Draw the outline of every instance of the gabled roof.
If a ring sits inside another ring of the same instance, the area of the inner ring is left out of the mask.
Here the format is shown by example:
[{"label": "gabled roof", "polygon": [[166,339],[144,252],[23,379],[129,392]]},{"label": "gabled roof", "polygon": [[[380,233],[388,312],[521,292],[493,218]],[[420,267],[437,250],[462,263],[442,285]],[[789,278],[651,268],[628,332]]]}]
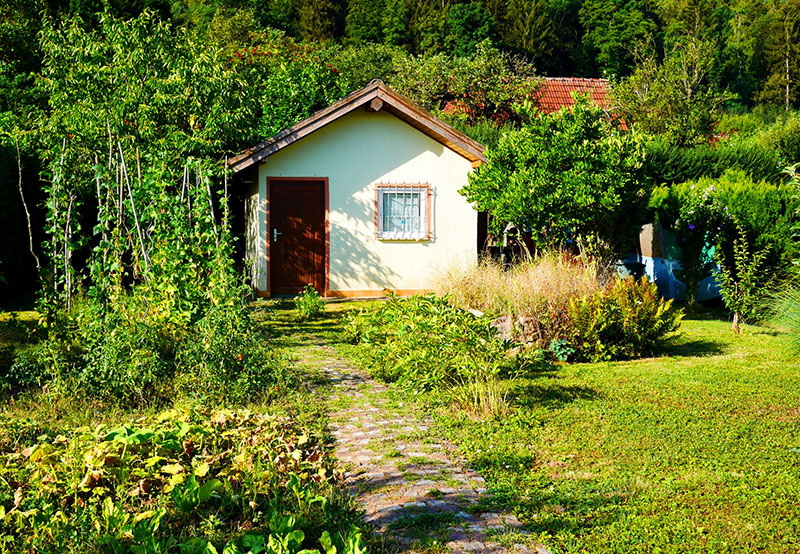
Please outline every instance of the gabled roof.
[{"label": "gabled roof", "polygon": [[537,106],[543,113],[550,113],[558,111],[563,107],[568,108],[575,104],[571,93],[575,92],[583,94],[588,94],[590,99],[604,110],[608,111],[612,109],[610,95],[611,91],[608,80],[591,78],[556,78],[548,77],[543,79],[536,97]]},{"label": "gabled roof", "polygon": [[365,108],[370,111],[376,112],[383,109],[454,151],[475,164],[485,161],[484,146],[429,113],[389,88],[381,80],[374,80],[367,86],[351,94],[308,118],[253,147],[246,149],[228,161],[229,166],[236,172],[258,162],[265,161],[269,156],[343,116],[359,108]]}]

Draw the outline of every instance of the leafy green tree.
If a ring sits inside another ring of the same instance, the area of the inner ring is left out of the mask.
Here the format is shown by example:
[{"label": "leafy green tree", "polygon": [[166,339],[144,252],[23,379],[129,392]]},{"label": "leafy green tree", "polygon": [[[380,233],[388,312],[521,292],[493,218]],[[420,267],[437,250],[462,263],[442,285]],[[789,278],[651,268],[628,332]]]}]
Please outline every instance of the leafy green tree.
[{"label": "leafy green tree", "polygon": [[254,43],[254,37],[260,29],[254,12],[250,9],[230,9],[218,8],[208,27],[207,40],[221,51],[225,56],[234,56],[236,52],[252,47]]},{"label": "leafy green tree", "polygon": [[657,38],[658,27],[655,15],[649,8],[650,3],[643,0],[585,0],[580,8],[580,20],[584,30],[583,41],[586,47],[595,52],[595,59],[604,73],[618,77],[628,75],[634,66],[633,44],[648,43]]},{"label": "leafy green tree", "polygon": [[509,0],[507,7],[504,28],[504,38],[508,45],[531,55],[537,62],[546,58],[552,51],[552,43],[550,39],[553,29],[552,22],[548,8],[548,2],[544,0]]},{"label": "leafy green tree", "polygon": [[608,259],[624,253],[637,235],[640,223],[637,217],[646,203],[646,191],[641,177],[644,151],[642,138],[635,132],[623,133],[614,122],[609,120],[604,111],[581,96],[571,110],[534,117],[520,129],[504,134],[496,148],[489,148],[486,153],[487,161],[469,176],[469,184],[460,191],[478,210],[489,212],[494,232],[501,232],[511,223],[520,231],[529,231],[539,248],[575,246],[580,243]]},{"label": "leafy green tree", "polygon": [[332,46],[319,54],[338,72],[338,83],[343,91],[353,91],[363,87],[375,79],[380,79],[387,83],[392,83],[396,80],[398,67],[404,66],[410,55],[402,48],[388,44],[366,44],[362,45],[351,45],[343,47],[338,45]]},{"label": "leafy green tree", "polygon": [[713,66],[710,71],[710,79],[717,90],[728,89],[738,95],[738,101],[747,106],[753,103],[756,93],[762,85],[766,77],[766,62],[764,58],[763,47],[767,30],[765,21],[766,13],[762,5],[745,0],[740,0],[719,8],[723,19],[721,32],[719,37]]},{"label": "leafy green tree", "polygon": [[264,0],[249,0],[247,5],[259,19],[260,24],[262,28],[271,28],[280,30],[292,37],[300,37],[300,32],[298,10],[298,4],[297,0],[269,0],[265,2]]},{"label": "leafy green tree", "polygon": [[663,63],[659,63],[653,52],[640,56],[634,73],[615,87],[614,94],[624,118],[649,134],[660,136],[673,144],[682,146],[706,142],[713,133],[718,120],[720,107],[734,96],[730,93],[717,91],[709,85],[708,76],[713,59],[713,45],[707,41],[685,43],[671,52]]},{"label": "leafy green tree", "polygon": [[453,104],[471,119],[480,120],[488,118],[506,119],[515,117],[518,107],[533,94],[539,85],[529,64],[520,59],[507,56],[487,43],[480,43],[472,57],[450,57],[440,53],[398,59],[396,78],[389,84],[405,95],[428,109],[442,110],[449,104]]},{"label": "leafy green tree", "polygon": [[411,41],[411,34],[409,28],[410,11],[407,0],[386,0],[385,10],[382,17],[382,28],[385,42],[390,45],[406,47],[410,47]]},{"label": "leafy green tree", "polygon": [[718,249],[717,260],[719,264],[719,272],[716,277],[721,290],[721,295],[726,306],[733,314],[732,331],[737,334],[741,333],[740,322],[755,319],[758,315],[758,309],[767,293],[766,287],[769,281],[768,274],[765,270],[765,260],[768,253],[767,249],[763,249],[757,252],[752,252],[743,229],[737,225],[738,236],[734,236],[731,255],[726,255],[724,249]]},{"label": "leafy green tree", "polygon": [[297,10],[300,35],[306,41],[314,41],[329,40],[340,37],[346,11],[343,0],[297,0]]},{"label": "leafy green tree", "polygon": [[766,35],[765,50],[766,60],[769,65],[769,73],[758,98],[762,101],[783,104],[787,111],[800,97],[798,93],[798,83],[800,83],[800,0],[773,0],[769,5],[768,13],[769,19],[768,27],[769,31]]},{"label": "leafy green tree", "polygon": [[453,0],[406,0],[408,19],[408,26],[412,51],[416,53],[432,53],[445,51],[446,27],[446,17]]},{"label": "leafy green tree", "polygon": [[358,44],[368,42],[377,43],[382,42],[384,34],[383,25],[383,20],[386,4],[386,0],[348,0],[347,13],[345,20],[345,35],[348,41]]},{"label": "leafy green tree", "polygon": [[448,12],[446,22],[447,37],[445,42],[447,50],[455,56],[466,56],[472,54],[478,44],[487,40],[494,44],[497,40],[496,24],[482,4],[474,3],[452,5]]},{"label": "leafy green tree", "polygon": [[536,67],[545,75],[587,77],[597,76],[597,68],[595,62],[591,58],[583,41],[584,31],[580,22],[580,7],[583,0],[548,0],[547,20],[549,24],[547,56],[539,57],[533,52],[533,61]]}]

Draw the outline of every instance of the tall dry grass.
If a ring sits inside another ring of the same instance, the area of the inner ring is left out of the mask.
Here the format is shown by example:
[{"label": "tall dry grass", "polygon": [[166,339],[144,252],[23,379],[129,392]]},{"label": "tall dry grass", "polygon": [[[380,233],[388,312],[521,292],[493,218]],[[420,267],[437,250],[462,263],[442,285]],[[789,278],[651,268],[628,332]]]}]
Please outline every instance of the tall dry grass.
[{"label": "tall dry grass", "polygon": [[496,317],[506,315],[517,321],[523,317],[529,338],[544,345],[561,334],[560,330],[567,328],[570,299],[589,295],[605,287],[608,281],[608,269],[595,262],[561,252],[551,252],[540,256],[529,262],[521,262],[509,268],[494,262],[483,262],[469,269],[453,269],[442,272],[435,286],[435,293],[450,295],[452,303],[460,307],[480,310]]}]

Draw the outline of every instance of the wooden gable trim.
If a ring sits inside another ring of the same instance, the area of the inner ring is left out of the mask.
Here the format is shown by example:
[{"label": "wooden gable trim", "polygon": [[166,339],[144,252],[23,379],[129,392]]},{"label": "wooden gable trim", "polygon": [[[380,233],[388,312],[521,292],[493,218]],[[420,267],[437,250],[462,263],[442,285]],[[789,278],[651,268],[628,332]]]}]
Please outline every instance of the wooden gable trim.
[{"label": "wooden gable trim", "polygon": [[485,161],[484,146],[442,121],[385,86],[382,81],[376,80],[366,87],[352,94],[278,134],[228,160],[229,167],[236,173],[254,164],[265,160],[271,155],[358,108],[363,106],[372,111],[385,110],[456,152],[473,163]]}]

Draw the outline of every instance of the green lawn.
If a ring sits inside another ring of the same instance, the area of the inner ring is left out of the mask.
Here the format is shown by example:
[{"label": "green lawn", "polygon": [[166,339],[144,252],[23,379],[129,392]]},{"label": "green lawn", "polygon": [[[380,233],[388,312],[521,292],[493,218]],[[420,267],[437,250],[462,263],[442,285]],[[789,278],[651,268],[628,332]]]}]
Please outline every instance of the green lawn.
[{"label": "green lawn", "polygon": [[512,507],[539,541],[555,552],[800,552],[800,452],[800,365],[787,354],[780,335],[750,326],[741,337],[732,336],[727,321],[688,319],[682,325],[683,336],[659,357],[619,363],[574,364],[512,383],[514,413],[494,422],[477,422],[444,409],[438,415],[439,431],[453,440],[490,483],[499,504]]}]

